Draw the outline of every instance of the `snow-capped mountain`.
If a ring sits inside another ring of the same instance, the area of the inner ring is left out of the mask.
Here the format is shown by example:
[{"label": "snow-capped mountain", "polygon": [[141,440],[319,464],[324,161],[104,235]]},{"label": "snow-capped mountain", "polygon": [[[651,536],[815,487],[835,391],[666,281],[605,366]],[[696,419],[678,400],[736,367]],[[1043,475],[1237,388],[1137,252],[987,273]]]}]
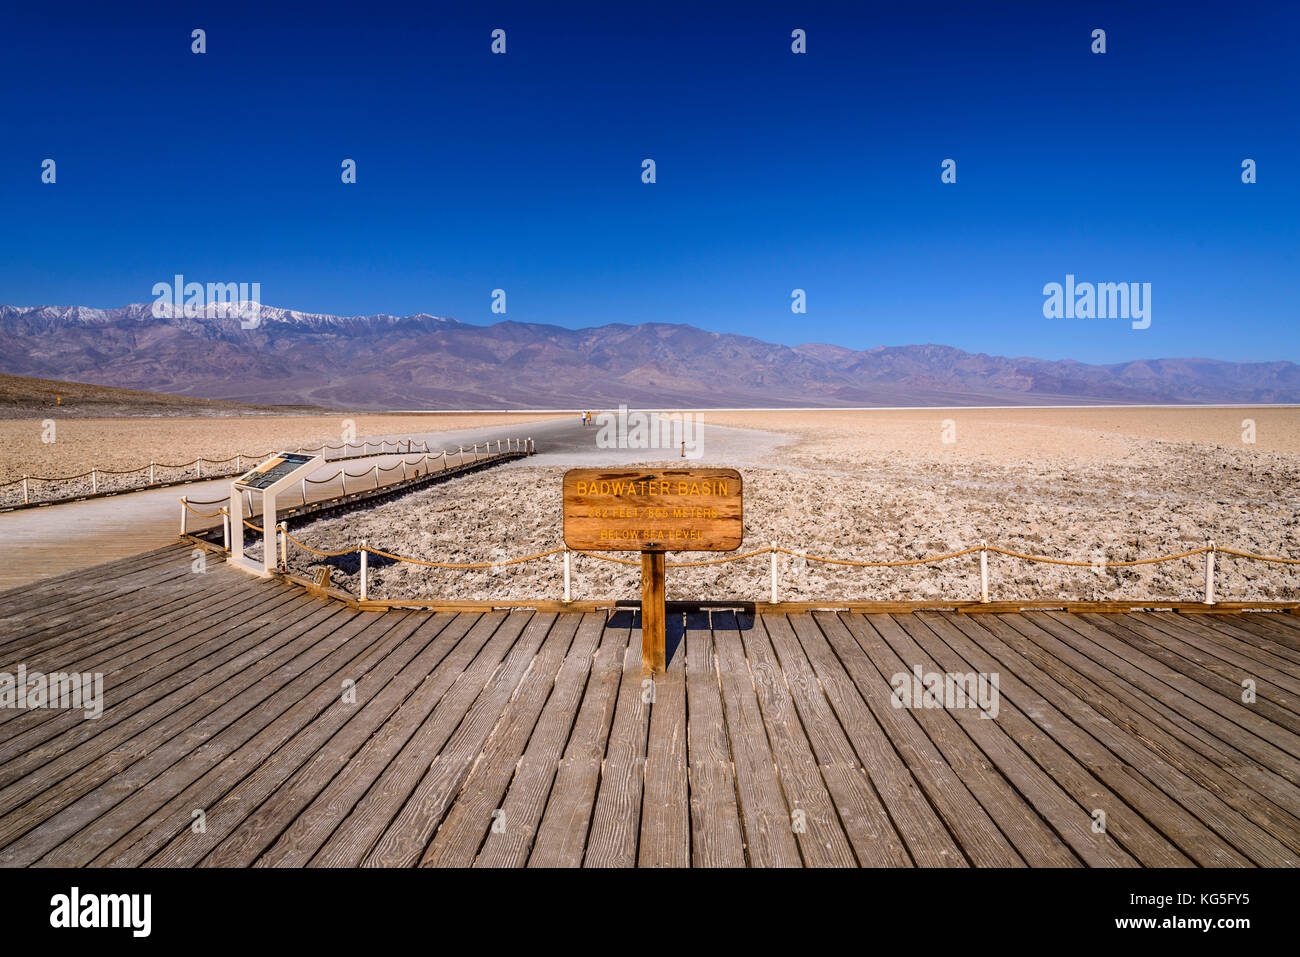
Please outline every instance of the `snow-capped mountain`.
[{"label": "snow-capped mountain", "polygon": [[790,347],[674,323],[617,324],[581,329],[508,321],[482,326],[427,314],[339,317],[260,305],[256,323],[241,322],[239,310],[210,304],[198,317],[147,302],[110,310],[76,306],[0,306],[0,373],[240,401],[356,408],[504,408],[630,405],[745,406],[877,406],[1086,403],[1300,403],[1300,367],[1288,362],[1236,363],[1204,359],[1155,359],[1108,365],[972,354],[941,345],[881,347],[860,351],[821,343]]}]

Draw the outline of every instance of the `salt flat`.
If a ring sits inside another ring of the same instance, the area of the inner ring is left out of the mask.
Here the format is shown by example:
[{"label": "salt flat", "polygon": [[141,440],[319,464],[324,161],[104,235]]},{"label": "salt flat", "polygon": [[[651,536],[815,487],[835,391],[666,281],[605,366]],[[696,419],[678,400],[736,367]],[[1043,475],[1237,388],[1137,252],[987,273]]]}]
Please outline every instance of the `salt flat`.
[{"label": "salt flat", "polygon": [[150,462],[192,463],[197,456],[218,459],[240,454],[341,443],[349,432],[353,441],[384,436],[435,436],[450,431],[522,424],[556,418],[555,413],[431,413],[409,414],[338,413],[325,415],[152,417],[141,416],[62,418],[54,411],[45,413],[55,421],[54,442],[45,441],[44,417],[0,419],[0,482],[16,479],[24,475],[66,475],[82,473],[94,467],[104,469],[131,469]]},{"label": "salt flat", "polygon": [[[734,464],[745,478],[745,541],[741,551],[773,543],[825,557],[886,560],[946,553],[984,540],[1020,552],[1085,561],[1122,561],[1180,552],[1213,541],[1253,552],[1300,558],[1300,410],[1289,408],[1108,408],[1089,409],[895,410],[704,413],[704,464]],[[561,542],[560,478],[566,465],[535,459],[412,494],[372,510],[305,526],[296,534],[321,550],[341,550],[365,536],[371,545],[405,556],[453,562],[497,561],[550,549]],[[1104,571],[992,558],[993,599],[1198,599],[1203,591],[1200,556],[1164,564]],[[778,559],[783,600],[978,598],[978,559],[974,555],[933,566],[868,570],[819,564],[783,555]],[[370,595],[379,598],[531,599],[560,597],[560,558],[488,571],[442,570],[379,562],[371,566]],[[719,566],[670,570],[669,598],[766,598],[770,561],[764,556]],[[1293,599],[1300,595],[1297,567],[1220,557],[1219,597],[1234,600]],[[576,559],[574,598],[637,598],[639,570],[583,556]],[[610,450],[610,462],[687,465],[671,450]],[[345,557],[332,570],[334,583],[354,586],[355,563]],[[736,429],[752,429],[754,454],[744,454]],[[593,465],[600,456],[592,428],[592,451],[571,464]],[[711,430],[724,437],[728,455],[713,454]],[[298,552],[293,566],[303,572],[313,564]]]}]

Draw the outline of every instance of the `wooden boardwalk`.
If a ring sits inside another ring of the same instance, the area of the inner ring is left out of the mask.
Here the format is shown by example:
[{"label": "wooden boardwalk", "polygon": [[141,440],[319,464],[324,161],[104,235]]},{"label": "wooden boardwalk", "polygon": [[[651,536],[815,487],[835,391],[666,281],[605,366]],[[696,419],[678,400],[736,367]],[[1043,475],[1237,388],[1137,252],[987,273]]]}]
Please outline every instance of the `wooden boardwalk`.
[{"label": "wooden boardwalk", "polygon": [[[210,554],[206,573],[192,572],[189,546],[176,546],[0,594],[0,671],[103,672],[105,711],[94,720],[77,711],[0,709],[0,865],[128,866],[1295,866],[1300,860],[1300,617],[1282,614],[850,613],[760,614],[723,610],[670,615],[669,668],[653,685],[642,675],[639,626],[634,612],[367,612],[232,571]],[[977,708],[894,707],[891,678],[921,672],[998,674],[997,715],[985,718]]]}]

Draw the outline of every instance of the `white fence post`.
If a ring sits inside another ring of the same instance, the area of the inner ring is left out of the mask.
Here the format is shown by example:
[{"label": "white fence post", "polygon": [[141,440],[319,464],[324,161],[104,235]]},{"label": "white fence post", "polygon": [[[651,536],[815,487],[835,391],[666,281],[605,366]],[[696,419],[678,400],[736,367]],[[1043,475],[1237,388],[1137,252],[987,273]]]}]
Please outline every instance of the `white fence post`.
[{"label": "white fence post", "polygon": [[224,507],[221,509],[223,530],[223,547],[227,553],[230,551],[230,518],[228,510]]},{"label": "white fence post", "polygon": [[306,489],[306,480],[304,475],[300,482],[302,499],[302,503],[304,506],[307,504]]},{"label": "white fence post", "polygon": [[373,466],[374,480],[374,488],[378,490],[379,484],[379,468],[377,463]]},{"label": "white fence post", "polygon": [[196,476],[200,478],[202,477],[201,458],[196,458]]},{"label": "white fence post", "polygon": [[92,469],[91,475],[92,481],[92,494],[97,493],[97,469]]},{"label": "white fence post", "polygon": [[182,505],[181,522],[181,536],[187,534],[187,517],[188,513],[187,500],[186,496],[181,496],[180,499]]},{"label": "white fence post", "polygon": [[1205,554],[1206,558],[1205,567],[1205,594],[1204,603],[1208,605],[1216,604],[1215,595],[1215,546],[1213,541],[1207,542],[1209,549]]},{"label": "white fence post", "polygon": [[368,553],[366,549],[366,539],[361,539],[360,544],[360,597],[363,601],[367,600],[368,594]]},{"label": "white fence post", "polygon": [[981,584],[981,603],[989,603],[988,582],[987,545],[986,540],[981,540],[980,564]]},{"label": "white fence post", "polygon": [[564,550],[564,601],[568,603],[571,599],[571,552],[566,546]]},{"label": "white fence post", "polygon": [[151,462],[149,468],[149,484],[151,485],[155,483],[155,463]]},{"label": "white fence post", "polygon": [[280,565],[282,570],[287,572],[287,522],[279,522],[280,540]]},{"label": "white fence post", "polygon": [[24,505],[29,504],[29,494],[28,475],[24,474],[22,482]]},{"label": "white fence post", "polygon": [[770,560],[771,576],[771,604],[777,604],[779,599],[778,590],[778,554],[776,551],[776,542],[769,542],[771,550]]}]

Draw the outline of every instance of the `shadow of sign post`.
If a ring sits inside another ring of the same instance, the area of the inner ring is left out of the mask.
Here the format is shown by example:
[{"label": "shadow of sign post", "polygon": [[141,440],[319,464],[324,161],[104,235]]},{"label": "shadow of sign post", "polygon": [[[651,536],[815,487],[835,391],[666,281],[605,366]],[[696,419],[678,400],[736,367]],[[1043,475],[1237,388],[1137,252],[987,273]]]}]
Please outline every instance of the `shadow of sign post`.
[{"label": "shadow of sign post", "polygon": [[635,470],[572,469],[563,476],[563,521],[565,546],[576,551],[636,551],[641,553],[641,603],[643,668],[655,674],[666,669],[665,633],[666,619],[666,553],[681,551],[732,551],[740,547],[743,536],[742,477],[735,469],[691,469]]}]

